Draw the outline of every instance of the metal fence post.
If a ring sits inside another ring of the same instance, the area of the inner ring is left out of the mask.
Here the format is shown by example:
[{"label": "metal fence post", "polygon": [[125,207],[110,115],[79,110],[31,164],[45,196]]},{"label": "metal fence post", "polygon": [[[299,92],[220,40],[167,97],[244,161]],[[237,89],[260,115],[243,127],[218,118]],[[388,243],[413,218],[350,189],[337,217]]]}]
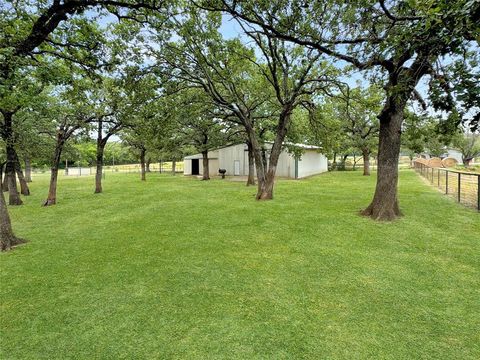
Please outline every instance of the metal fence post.
[{"label": "metal fence post", "polygon": [[461,202],[461,173],[458,173],[458,202]]},{"label": "metal fence post", "polygon": [[437,176],[438,183],[437,187],[440,188],[440,169],[438,169]]}]

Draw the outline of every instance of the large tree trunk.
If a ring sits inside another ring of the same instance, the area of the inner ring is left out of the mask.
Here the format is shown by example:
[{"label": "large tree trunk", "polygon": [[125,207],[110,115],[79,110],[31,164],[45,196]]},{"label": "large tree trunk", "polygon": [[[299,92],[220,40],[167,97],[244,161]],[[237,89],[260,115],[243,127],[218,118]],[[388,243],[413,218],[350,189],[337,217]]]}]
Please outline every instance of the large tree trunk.
[{"label": "large tree trunk", "polygon": [[0,191],[0,250],[4,251],[8,250],[14,246],[26,242],[21,239],[14,236],[8,211],[4,195],[2,191]]},{"label": "large tree trunk", "polygon": [[[263,165],[257,166],[257,171],[258,189],[256,197],[257,200],[268,200],[273,199],[273,193],[276,169],[286,134],[291,112],[289,108],[285,108],[281,113],[275,139],[271,149],[267,164],[265,153],[266,153],[265,149],[260,148],[254,131],[250,131],[251,133],[249,139],[253,146],[255,157],[255,163],[259,162]],[[259,151],[255,149],[259,147]]]},{"label": "large tree trunk", "polygon": [[267,151],[265,147],[263,146],[262,145],[261,152],[261,160],[263,164],[264,169],[267,169],[268,165],[267,156]]},{"label": "large tree trunk", "polygon": [[104,150],[106,143],[103,139],[103,122],[100,118],[98,121],[97,128],[96,154],[96,162],[95,185],[95,189],[94,193],[102,193],[103,189],[102,188],[102,181],[104,158]]},{"label": "large tree trunk", "polygon": [[242,121],[248,138],[248,142],[251,147],[248,152],[253,154],[254,162],[257,175],[257,189],[256,200],[266,200],[273,199],[273,194],[275,175],[279,157],[281,153],[283,142],[285,138],[292,110],[292,104],[288,103],[283,109],[279,117],[275,139],[271,148],[268,162],[267,163],[266,150],[260,143],[252,121],[249,117],[242,117]]},{"label": "large tree trunk", "polygon": [[26,180],[24,176],[18,156],[16,158],[15,166],[15,170],[20,184],[21,194],[25,196],[29,196],[30,195],[30,191]]},{"label": "large tree trunk", "polygon": [[[255,138],[255,133],[251,137],[252,150],[254,155],[256,172],[257,176],[257,192],[256,199],[259,200],[259,196],[266,188],[265,184],[266,178],[266,174],[267,170],[263,161],[262,157],[262,148],[258,142]],[[273,197],[273,192],[272,195]]]},{"label": "large tree trunk", "polygon": [[58,171],[64,144],[65,140],[63,139],[63,135],[60,131],[57,135],[57,141],[54,153],[52,160],[51,172],[49,190],[48,196],[43,205],[47,206],[56,205],[56,196],[58,176]]},{"label": "large tree trunk", "polygon": [[252,150],[254,155],[254,160],[257,176],[257,189],[256,200],[264,200],[273,199],[273,179],[270,179],[268,186],[267,183],[267,174],[268,172],[266,154],[266,149],[259,143],[253,130],[250,136],[250,141],[252,146]]},{"label": "large tree trunk", "polygon": [[368,149],[364,149],[362,150],[363,160],[363,175],[365,176],[369,176],[370,174],[370,152]]},{"label": "large tree trunk", "polygon": [[56,196],[58,177],[58,165],[51,167],[51,175],[50,180],[49,191],[48,196],[43,205],[45,206],[49,206],[57,204],[56,203]]},{"label": "large tree trunk", "polygon": [[31,166],[31,162],[29,157],[25,157],[25,161],[24,159],[25,165],[25,179],[27,183],[33,182],[32,181],[31,173],[32,171]]},{"label": "large tree trunk", "polygon": [[209,171],[209,166],[208,151],[204,151],[202,152],[203,164],[203,175],[202,180],[210,180]]},{"label": "large tree trunk", "polygon": [[379,137],[379,143],[377,159],[377,182],[374,196],[372,201],[368,207],[361,213],[376,220],[392,220],[402,215],[399,206],[397,193],[398,183],[398,164],[400,152],[401,138],[401,130],[405,107],[415,88],[421,78],[427,73],[430,68],[429,64],[433,63],[435,59],[431,59],[428,52],[419,53],[408,70],[395,68],[389,70],[389,81],[386,87],[387,97],[384,107],[378,117],[380,122]]},{"label": "large tree trunk", "polygon": [[280,142],[278,138],[274,143],[271,150],[268,165],[268,169],[262,181],[259,180],[258,192],[256,196],[257,200],[269,200],[273,199],[273,193],[276,169],[278,162],[279,157],[281,153],[282,149],[283,140],[284,136]]},{"label": "large tree trunk", "polygon": [[254,151],[250,141],[247,141],[248,155],[248,177],[246,185],[248,186],[253,185],[255,185],[255,160]]},{"label": "large tree trunk", "polygon": [[104,157],[104,151],[106,143],[106,142],[102,141],[102,139],[97,140],[96,157],[96,165],[95,186],[95,193],[102,193],[103,189],[102,188],[102,177],[103,173]]},{"label": "large tree trunk", "polygon": [[140,152],[140,156],[141,174],[141,179],[142,181],[146,181],[146,165],[145,158],[146,150],[142,148]]},{"label": "large tree trunk", "polygon": [[172,175],[174,175],[175,177],[176,173],[176,160],[173,160],[172,163]]},{"label": "large tree trunk", "polygon": [[14,137],[12,123],[13,117],[13,113],[7,112],[2,115],[4,115],[4,119],[3,138],[6,144],[6,154],[7,160],[5,170],[6,182],[8,187],[9,195],[9,205],[20,205],[23,203],[17,188],[15,167],[17,158],[16,152],[14,148]]},{"label": "large tree trunk", "polygon": [[403,113],[406,101],[402,101],[391,97],[387,101],[379,117],[380,121],[377,182],[374,196],[371,203],[361,214],[371,217],[376,220],[383,220],[390,221],[402,215],[400,210],[397,196],[398,174],[398,163],[400,150],[401,130],[403,119]]},{"label": "large tree trunk", "polygon": [[16,176],[16,169],[15,171],[16,163],[16,153],[13,146],[7,144],[7,156],[6,171],[5,169],[6,175],[7,183],[9,194],[9,205],[22,205],[23,203],[20,197],[20,194],[17,189]]},{"label": "large tree trunk", "polygon": [[[263,180],[258,180],[258,189],[256,197],[257,200],[269,200],[273,199],[274,177],[274,172],[271,172],[269,168]],[[276,171],[276,166],[275,169]]]}]

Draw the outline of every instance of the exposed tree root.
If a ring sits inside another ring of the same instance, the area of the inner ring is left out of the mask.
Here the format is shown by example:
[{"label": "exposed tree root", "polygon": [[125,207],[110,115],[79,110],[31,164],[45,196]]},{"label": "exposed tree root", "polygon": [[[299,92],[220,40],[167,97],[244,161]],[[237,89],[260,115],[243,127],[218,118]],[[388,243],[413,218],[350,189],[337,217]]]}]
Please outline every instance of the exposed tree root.
[{"label": "exposed tree root", "polygon": [[56,200],[54,199],[48,199],[44,202],[43,206],[51,206],[56,204]]},{"label": "exposed tree root", "polygon": [[377,221],[391,221],[395,220],[403,215],[399,208],[397,200],[393,205],[389,206],[381,206],[380,204],[376,204],[372,203],[365,209],[360,211],[360,215],[369,217]]},{"label": "exposed tree root", "polygon": [[7,237],[7,239],[1,239],[0,244],[0,250],[2,251],[6,251],[10,250],[15,247],[25,243],[27,242],[26,240],[13,236],[9,236],[11,237]]}]

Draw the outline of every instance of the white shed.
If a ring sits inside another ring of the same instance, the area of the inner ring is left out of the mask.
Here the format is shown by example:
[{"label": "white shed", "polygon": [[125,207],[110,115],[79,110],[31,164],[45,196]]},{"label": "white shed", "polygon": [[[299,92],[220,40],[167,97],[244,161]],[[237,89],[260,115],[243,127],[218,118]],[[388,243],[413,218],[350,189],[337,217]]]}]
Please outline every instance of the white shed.
[{"label": "white shed", "polygon": [[[296,159],[293,154],[289,154],[286,150],[283,150],[280,156],[277,167],[276,176],[298,179],[328,171],[328,162],[326,156],[319,152],[319,147],[301,144],[295,144],[292,146],[301,147],[304,151],[300,158]],[[244,144],[237,144],[210,151],[208,154],[210,175],[217,175],[219,169],[225,169],[227,176],[248,176],[248,147]],[[184,175],[199,175],[203,173],[202,154],[195,154],[184,158]]]},{"label": "white shed", "polygon": [[[196,154],[188,156],[184,158],[184,175],[199,175],[203,174],[203,157],[201,153],[200,154]],[[208,152],[209,164],[209,175],[212,176],[218,175],[219,165],[219,150],[213,150]]]}]

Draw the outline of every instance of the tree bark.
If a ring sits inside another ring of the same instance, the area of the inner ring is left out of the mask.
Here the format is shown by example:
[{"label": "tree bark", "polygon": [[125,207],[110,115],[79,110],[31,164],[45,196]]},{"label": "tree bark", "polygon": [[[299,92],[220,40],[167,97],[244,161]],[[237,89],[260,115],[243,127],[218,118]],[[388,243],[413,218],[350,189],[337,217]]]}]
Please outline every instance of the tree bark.
[{"label": "tree bark", "polygon": [[26,241],[15,236],[12,229],[11,222],[6,203],[4,195],[2,191],[0,191],[0,251],[6,251],[17,245],[21,244]]},{"label": "tree bark", "polygon": [[365,176],[369,176],[370,174],[370,152],[368,149],[364,149],[362,150],[363,160],[363,175]]},{"label": "tree bark", "polygon": [[6,163],[7,162],[2,162],[4,163],[0,164],[0,180],[3,179],[3,169]]},{"label": "tree bark", "polygon": [[203,164],[203,175],[202,180],[210,180],[209,171],[209,166],[208,151],[204,151],[202,152]]},{"label": "tree bark", "polygon": [[6,173],[4,173],[4,174],[0,180],[1,180],[1,189],[3,192],[7,192],[8,190],[8,181]]},{"label": "tree bark", "polygon": [[26,180],[22,170],[20,162],[18,156],[16,158],[15,166],[15,170],[20,184],[21,194],[25,196],[29,196],[30,195],[30,191]]},{"label": "tree bark", "polygon": [[57,135],[57,140],[53,158],[52,159],[51,173],[50,180],[49,191],[48,196],[43,205],[47,206],[56,205],[56,196],[58,176],[58,171],[64,144],[65,141],[63,137],[63,132],[59,131]]},{"label": "tree bark", "polygon": [[15,166],[16,164],[16,153],[13,146],[7,144],[7,156],[6,171],[5,169],[9,195],[9,205],[22,205],[23,203],[20,197],[20,194],[17,189],[16,176]]},{"label": "tree bark", "polygon": [[254,151],[252,145],[250,141],[247,141],[248,155],[248,173],[247,186],[254,185],[255,185],[255,162]]},{"label": "tree bark", "polygon": [[259,178],[258,185],[257,200],[269,200],[273,199],[273,193],[275,177],[276,169],[278,162],[278,160],[282,150],[283,139],[279,144],[276,140],[274,143],[271,150],[267,170],[261,182]]},{"label": "tree bark", "polygon": [[15,141],[14,138],[12,123],[13,119],[13,112],[4,112],[3,114],[4,120],[3,133],[2,135],[6,145],[6,154],[7,160],[5,170],[6,183],[8,187],[9,195],[9,205],[20,205],[23,203],[21,199],[20,195],[17,189],[16,177],[16,173],[15,168],[17,156],[14,146]]},{"label": "tree bark", "polygon": [[146,166],[145,157],[146,151],[143,147],[140,151],[140,156],[141,174],[141,179],[142,181],[146,181]]},{"label": "tree bark", "polygon": [[434,62],[427,50],[423,49],[417,56],[409,68],[405,68],[402,64],[400,68],[394,67],[389,70],[389,79],[386,87],[387,95],[386,101],[381,112],[378,117],[380,122],[378,155],[377,156],[377,182],[374,197],[369,206],[360,213],[374,219],[390,221],[402,215],[399,206],[397,193],[398,183],[398,166],[401,142],[401,129],[404,118],[404,112],[407,102],[419,81],[430,69],[430,64]]},{"label": "tree bark", "polygon": [[31,166],[31,162],[29,157],[25,157],[25,161],[24,159],[25,165],[25,179],[27,183],[33,182],[32,181],[31,173],[32,171]]},{"label": "tree bark", "polygon": [[266,152],[267,151],[264,146],[262,146],[261,151],[261,160],[265,169],[267,169],[268,165],[267,157]]},{"label": "tree bark", "polygon": [[102,119],[98,119],[97,130],[96,153],[96,162],[95,185],[95,189],[94,193],[102,193],[103,191],[102,184],[102,180],[104,160],[104,149],[106,145],[106,141],[104,141],[103,136],[103,123]]},{"label": "tree bark", "polygon": [[104,151],[106,144],[106,142],[101,139],[97,140],[96,159],[96,165],[95,186],[95,193],[102,193],[103,190],[102,185],[103,166],[104,164]]},{"label": "tree bark", "polygon": [[174,175],[175,177],[176,173],[176,160],[173,160],[172,163],[172,175]]},{"label": "tree bark", "polygon": [[286,134],[288,125],[290,120],[291,112],[291,108],[284,108],[280,115],[279,124],[276,132],[276,136],[270,151],[268,165],[266,160],[265,149],[259,145],[254,129],[250,126],[246,126],[247,133],[248,135],[254,151],[257,174],[258,188],[256,198],[258,200],[269,200],[273,199],[273,193],[276,169]]},{"label": "tree bark", "polygon": [[396,99],[393,95],[387,101],[379,117],[380,121],[378,159],[377,183],[373,199],[370,205],[360,213],[376,220],[381,220],[390,221],[402,215],[400,209],[397,195],[398,175],[398,164],[401,141],[401,128],[403,120],[403,111],[407,100]]},{"label": "tree bark", "polygon": [[0,190],[1,192],[5,192],[8,191],[7,179],[5,175],[4,177],[4,168],[6,164],[6,161],[1,164],[0,165],[0,185],[1,189]]}]

